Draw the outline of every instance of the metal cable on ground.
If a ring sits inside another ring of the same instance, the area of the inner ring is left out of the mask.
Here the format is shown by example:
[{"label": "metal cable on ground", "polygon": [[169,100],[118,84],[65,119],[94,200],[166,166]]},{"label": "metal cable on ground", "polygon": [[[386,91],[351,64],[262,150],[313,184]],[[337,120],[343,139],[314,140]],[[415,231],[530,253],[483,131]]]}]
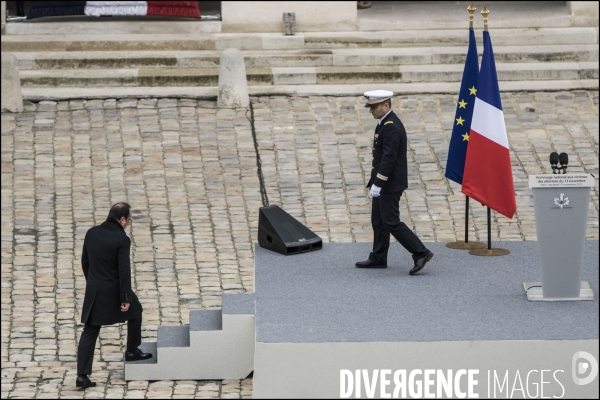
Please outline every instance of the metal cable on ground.
[{"label": "metal cable on ground", "polygon": [[260,190],[263,206],[268,206],[269,204],[263,177],[261,164],[261,160],[259,152],[254,121],[254,114],[253,105],[250,101],[249,107],[250,111],[249,123],[250,122],[255,151],[256,153],[257,173],[259,180]]}]

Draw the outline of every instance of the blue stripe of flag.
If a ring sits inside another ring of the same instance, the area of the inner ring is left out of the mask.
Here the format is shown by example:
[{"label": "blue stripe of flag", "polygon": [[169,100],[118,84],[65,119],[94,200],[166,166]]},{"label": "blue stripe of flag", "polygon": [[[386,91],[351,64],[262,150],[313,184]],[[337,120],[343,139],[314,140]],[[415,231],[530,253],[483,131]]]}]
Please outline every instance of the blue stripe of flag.
[{"label": "blue stripe of flag", "polygon": [[449,149],[445,175],[448,178],[462,185],[462,183],[468,142],[464,136],[470,134],[471,123],[475,99],[479,94],[478,92],[472,93],[478,90],[478,82],[479,68],[477,51],[474,30],[470,27],[469,38],[469,45],[458,100]]},{"label": "blue stripe of flag", "polygon": [[482,58],[481,73],[479,82],[481,82],[479,89],[477,93],[477,97],[502,111],[502,106],[497,76],[496,68],[490,35],[488,31],[483,31],[484,50]]}]

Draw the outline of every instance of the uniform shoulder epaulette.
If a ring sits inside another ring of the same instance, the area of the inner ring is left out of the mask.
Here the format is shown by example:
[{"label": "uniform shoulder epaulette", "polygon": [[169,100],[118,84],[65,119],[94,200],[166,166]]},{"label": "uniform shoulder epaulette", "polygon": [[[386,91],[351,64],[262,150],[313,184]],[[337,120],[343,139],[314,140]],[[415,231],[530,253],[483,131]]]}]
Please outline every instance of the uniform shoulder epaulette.
[{"label": "uniform shoulder epaulette", "polygon": [[393,121],[388,121],[384,123],[384,125],[391,124],[393,124]]}]

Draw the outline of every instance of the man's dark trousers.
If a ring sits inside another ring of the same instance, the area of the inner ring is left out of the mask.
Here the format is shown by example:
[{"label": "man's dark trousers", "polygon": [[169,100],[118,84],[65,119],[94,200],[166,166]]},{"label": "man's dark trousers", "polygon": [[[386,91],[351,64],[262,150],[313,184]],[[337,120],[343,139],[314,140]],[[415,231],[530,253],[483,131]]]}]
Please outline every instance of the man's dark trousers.
[{"label": "man's dark trousers", "polygon": [[394,236],[402,246],[412,254],[413,260],[417,260],[426,256],[429,252],[420,240],[406,224],[400,221],[399,210],[399,202],[402,192],[396,193],[385,193],[373,198],[371,218],[374,235],[373,250],[369,257],[371,260],[383,263],[387,263],[387,255],[390,243],[390,234]]},{"label": "man's dark trousers", "polygon": [[[91,325],[86,323],[79,342],[77,362],[77,374],[81,374],[90,375],[92,372],[92,367],[95,345],[101,326],[99,325]],[[133,351],[139,347],[141,343],[141,337],[142,315],[137,318],[128,320],[127,347],[127,351]]]}]

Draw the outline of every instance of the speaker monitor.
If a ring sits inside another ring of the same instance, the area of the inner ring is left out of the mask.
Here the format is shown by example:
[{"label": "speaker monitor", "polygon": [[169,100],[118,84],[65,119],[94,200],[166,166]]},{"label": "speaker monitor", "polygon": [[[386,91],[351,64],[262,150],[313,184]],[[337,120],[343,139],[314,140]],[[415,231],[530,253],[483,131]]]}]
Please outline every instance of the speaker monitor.
[{"label": "speaker monitor", "polygon": [[258,242],[261,247],[286,255],[296,254],[321,249],[322,247],[322,242],[321,238],[289,214],[276,205],[261,207],[259,211]]}]

